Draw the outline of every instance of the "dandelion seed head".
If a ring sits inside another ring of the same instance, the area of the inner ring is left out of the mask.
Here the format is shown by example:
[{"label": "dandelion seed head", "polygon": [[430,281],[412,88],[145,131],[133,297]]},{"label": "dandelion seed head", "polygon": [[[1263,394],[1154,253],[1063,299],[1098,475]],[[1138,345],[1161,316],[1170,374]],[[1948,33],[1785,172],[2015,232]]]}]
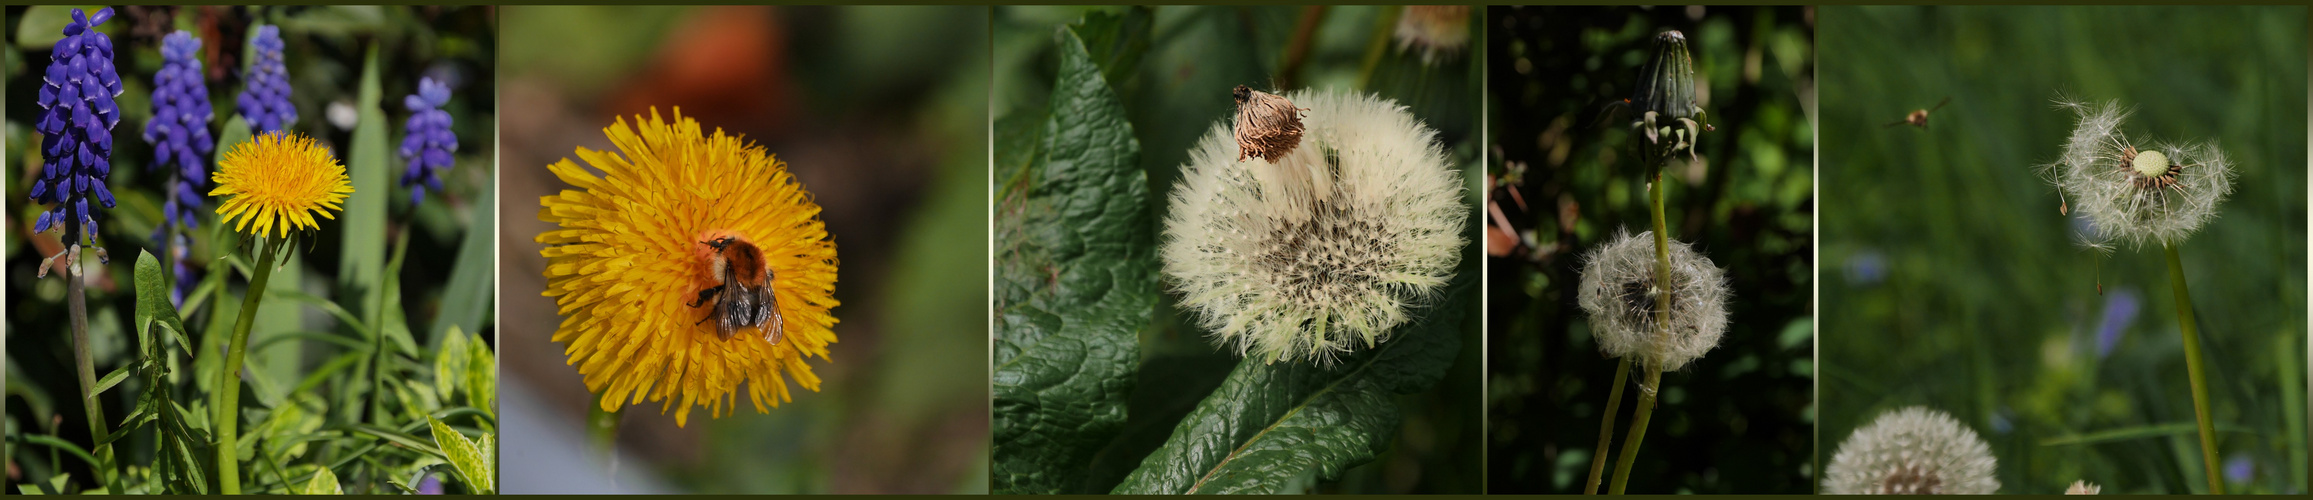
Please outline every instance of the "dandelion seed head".
[{"label": "dandelion seed head", "polygon": [[1942,411],[1914,406],[1883,413],[1870,424],[1854,431],[1839,447],[1825,471],[1823,492],[1830,494],[1992,494],[2000,487],[1995,473],[1996,463],[1988,445],[1972,430]]},{"label": "dandelion seed head", "polygon": [[2081,232],[2080,243],[2091,250],[2108,251],[2116,242],[2139,248],[2147,242],[2168,245],[2183,241],[2218,214],[2217,206],[2231,193],[2235,174],[2234,165],[2214,142],[2182,143],[2140,143],[2129,138],[2121,127],[2132,112],[2114,100],[2101,103],[2060,101],[2057,107],[2074,112],[2078,120],[2059,161],[2041,166],[2043,176],[2060,191],[2070,212],[2088,222],[2090,230]]},{"label": "dandelion seed head", "polygon": [[[1632,235],[1619,231],[1585,257],[1577,301],[1591,320],[1591,329],[1603,352],[1612,357],[1637,356],[1633,359],[1646,367],[1668,371],[1677,371],[1717,346],[1729,322],[1726,304],[1732,292],[1723,271],[1687,244],[1675,242],[1670,246],[1671,287],[1656,287],[1658,261],[1652,231]],[[1666,339],[1658,327],[1656,298],[1667,291],[1670,298],[1670,335]]]},{"label": "dandelion seed head", "polygon": [[2089,483],[2084,480],[2080,480],[2071,484],[2064,493],[2067,495],[2098,495],[2101,489],[2099,485],[2093,483]]},{"label": "dandelion seed head", "polygon": [[1329,363],[1342,354],[1386,341],[1392,329],[1410,320],[1414,309],[1435,298],[1453,274],[1467,230],[1460,175],[1430,129],[1399,104],[1375,97],[1334,91],[1300,91],[1284,96],[1305,109],[1303,142],[1280,158],[1240,160],[1239,146],[1227,121],[1213,127],[1191,151],[1180,181],[1171,194],[1160,254],[1170,288],[1214,340],[1249,358]]}]

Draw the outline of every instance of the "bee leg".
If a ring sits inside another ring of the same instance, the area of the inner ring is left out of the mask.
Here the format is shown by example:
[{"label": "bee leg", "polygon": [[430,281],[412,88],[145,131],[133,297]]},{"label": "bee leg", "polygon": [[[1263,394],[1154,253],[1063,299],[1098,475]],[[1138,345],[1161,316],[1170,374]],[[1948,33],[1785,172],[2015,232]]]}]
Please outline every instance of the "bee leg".
[{"label": "bee leg", "polygon": [[705,304],[715,296],[724,290],[727,285],[719,285],[717,286],[708,288],[700,291],[696,300],[688,304],[689,307],[699,307]]}]

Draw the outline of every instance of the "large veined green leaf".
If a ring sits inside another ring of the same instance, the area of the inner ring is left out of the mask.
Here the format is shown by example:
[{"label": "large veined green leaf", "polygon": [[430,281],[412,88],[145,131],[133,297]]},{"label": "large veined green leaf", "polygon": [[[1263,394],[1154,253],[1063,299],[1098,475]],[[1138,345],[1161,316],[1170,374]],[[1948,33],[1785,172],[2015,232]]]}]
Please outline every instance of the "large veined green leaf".
[{"label": "large veined green leaf", "polygon": [[1370,461],[1386,450],[1399,425],[1398,396],[1427,390],[1445,376],[1458,351],[1460,326],[1473,281],[1462,277],[1420,321],[1401,327],[1389,341],[1325,367],[1302,363],[1267,363],[1245,360],[1175,428],[1173,434],[1113,491],[1120,494],[1243,493],[1280,494],[1298,478],[1338,479],[1345,470]]},{"label": "large veined green leaf", "polygon": [[495,491],[495,469],[489,456],[484,455],[481,448],[474,442],[438,419],[427,416],[434,440],[463,481],[477,493],[487,494]]},{"label": "large veined green leaf", "polygon": [[[1079,493],[1093,455],[1121,428],[1138,358],[1137,332],[1149,321],[1156,295],[1153,226],[1147,208],[1146,176],[1138,167],[1138,145],[1121,104],[1075,31],[1063,30],[1056,35],[1060,50],[1059,70],[1041,135],[1031,146],[1017,142],[998,145],[998,157],[1028,159],[1017,171],[1002,172],[995,228],[1005,245],[997,249],[994,402],[994,491],[998,493]],[[1024,156],[1015,151],[1029,146],[1039,150]],[[1006,134],[1016,142],[1029,134]]]}]

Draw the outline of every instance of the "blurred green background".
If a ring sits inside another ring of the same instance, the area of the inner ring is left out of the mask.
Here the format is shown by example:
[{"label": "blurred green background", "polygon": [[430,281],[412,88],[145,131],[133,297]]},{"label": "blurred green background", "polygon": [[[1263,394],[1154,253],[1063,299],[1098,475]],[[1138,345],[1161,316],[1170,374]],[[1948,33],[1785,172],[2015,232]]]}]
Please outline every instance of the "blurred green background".
[{"label": "blurred green background", "polygon": [[[1970,426],[1992,445],[2005,493],[2057,494],[2075,479],[2102,484],[2104,493],[2196,493],[2206,489],[2172,293],[2160,248],[2121,249],[2105,258],[2072,243],[2084,225],[2059,213],[2059,197],[2033,170],[2059,156],[2076,117],[2051,106],[2052,99],[2120,100],[2138,110],[2122,128],[2135,140],[2215,140],[2238,164],[2236,191],[2217,216],[2179,248],[2200,320],[2227,492],[2305,493],[2307,478],[2305,401],[2307,12],[2304,7],[2211,7],[1827,7],[1822,10],[1825,125],[1822,234],[1822,422],[1817,459],[1826,462],[1843,439],[1882,412],[1913,404],[1942,408]],[[1930,129],[1884,125],[1949,97],[1950,105],[1930,115]]]},{"label": "blurred green background", "polygon": [[[995,14],[995,112],[998,130],[1005,130],[1007,117],[1026,117],[1040,123],[1055,72],[1054,31],[1096,12],[1115,16],[1145,42],[1135,58],[1105,62],[1109,82],[1125,105],[1149,180],[1152,227],[1162,223],[1169,194],[1192,145],[1214,124],[1231,118],[1236,108],[1229,91],[1238,84],[1266,90],[1335,89],[1373,93],[1398,102],[1434,130],[1469,182],[1468,204],[1477,205],[1480,70],[1473,45],[1454,48],[1425,63],[1420,48],[1400,50],[1392,35],[1404,8],[1361,6],[1307,7],[1164,7],[998,7]],[[1312,485],[1310,491],[1347,493],[1482,492],[1481,342],[1477,341],[1477,321],[1466,321],[1460,355],[1444,380],[1428,392],[1399,397],[1404,416],[1397,437],[1379,459],[1348,471],[1342,481]],[[1213,346],[1168,293],[1160,298],[1151,325],[1142,331],[1140,376],[1127,408],[1125,429],[1093,465],[1095,491],[1108,491],[1169,436],[1180,419],[1219,384],[1239,360],[1234,354]],[[1483,39],[1480,11],[1469,10],[1470,41]]]},{"label": "blurred green background", "polygon": [[[1610,114],[1613,105],[1628,97],[1657,32],[1676,29],[1686,35],[1697,75],[1698,98],[1715,130],[1700,136],[1697,162],[1673,161],[1665,170],[1669,231],[1725,269],[1733,288],[1730,326],[1719,346],[1687,368],[1662,375],[1662,392],[1631,474],[1629,493],[1804,493],[1812,491],[1808,460],[1814,425],[1810,292],[1812,284],[1813,16],[1809,8],[1662,7],[1658,8],[1490,8],[1489,91],[1491,146],[1487,206],[1489,386],[1488,492],[1498,493],[1582,493],[1618,361],[1601,355],[1575,297],[1582,257],[1617,231],[1651,231],[1644,170],[1634,166],[1625,125],[1631,116]],[[1610,453],[1620,454],[1637,397],[1636,389],[1626,387]],[[1644,375],[1635,369],[1628,384],[1635,388]]]},{"label": "blurred green background", "polygon": [[[343,6],[327,7],[125,6],[99,28],[112,38],[124,92],[116,98],[121,112],[109,184],[119,203],[100,213],[98,242],[112,257],[108,266],[89,258],[87,299],[96,373],[101,375],[136,360],[143,350],[130,327],[134,306],[133,267],[140,251],[165,254],[152,235],[160,222],[168,169],[150,170],[153,148],[143,138],[163,35],[184,29],[202,40],[201,58],[214,117],[209,130],[221,142],[249,137],[235,110],[254,24],[278,25],[298,119],[290,130],[314,138],[347,166],[357,192],[342,211],[294,247],[269,284],[274,294],[293,290],[332,300],[368,322],[377,309],[371,301],[394,245],[407,243],[398,278],[400,312],[414,341],[432,354],[451,325],[492,340],[491,315],[493,155],[496,149],[496,12],[492,8]],[[31,126],[44,110],[36,104],[42,75],[73,6],[10,7],[6,9],[7,42],[0,50],[6,77],[7,238],[7,422],[9,435],[52,434],[77,443],[91,443],[79,399],[61,278],[34,278],[40,260],[61,248],[56,235],[30,232],[42,206],[29,203],[29,189],[42,167],[39,135]],[[353,337],[357,332],[311,304],[275,299],[263,304],[250,335],[249,388],[243,391],[244,412],[277,407],[306,378],[333,372],[309,394],[359,402],[369,386],[331,360],[351,353],[331,342],[267,342],[302,333]],[[436,78],[452,90],[447,110],[460,143],[454,168],[439,172],[444,188],[413,208],[398,180],[406,168],[397,151],[409,113],[401,98],[416,92],[420,77]],[[244,279],[214,261],[237,250],[239,236],[224,229],[214,211],[221,200],[208,196],[192,231],[189,265],[204,279],[226,271],[225,288],[243,287]],[[77,483],[90,477],[81,461],[57,460],[44,447],[11,448],[8,468],[9,492],[23,482],[71,472]],[[385,172],[374,172],[355,158],[358,91],[367,76],[383,91],[374,105]],[[241,303],[238,292],[185,314],[193,339],[222,351],[226,330]],[[99,395],[117,427],[146,388],[139,376]],[[124,463],[150,465],[154,433],[149,425],[125,438]],[[358,405],[322,410],[310,403],[312,419],[337,424],[366,421]],[[200,407],[189,399],[214,384],[178,371],[172,389],[190,409]],[[385,485],[342,469],[350,492]],[[312,456],[342,453],[363,442],[342,438]],[[362,74],[367,49],[377,49],[377,75]],[[222,146],[210,154],[207,172],[214,175]],[[245,437],[257,432],[253,417],[245,417]]]},{"label": "blurred green background", "polygon": [[[988,11],[985,7],[772,8],[629,6],[625,7],[508,7],[504,21],[506,121],[501,290],[507,305],[504,356],[507,427],[502,462],[507,493],[701,492],[706,493],[974,493],[988,490],[989,394],[987,359]],[[545,167],[580,148],[611,149],[603,131],[617,117],[648,113],[654,105],[667,117],[675,106],[705,126],[743,135],[785,162],[818,204],[841,259],[832,362],[810,362],[824,383],[818,392],[797,389],[794,400],[763,415],[746,408],[720,419],[698,418],[681,429],[653,403],[624,412],[617,463],[592,462],[578,427],[593,399],[551,334],[560,320],[545,290],[537,235],[550,227],[536,218],[539,198],[566,188]]]}]

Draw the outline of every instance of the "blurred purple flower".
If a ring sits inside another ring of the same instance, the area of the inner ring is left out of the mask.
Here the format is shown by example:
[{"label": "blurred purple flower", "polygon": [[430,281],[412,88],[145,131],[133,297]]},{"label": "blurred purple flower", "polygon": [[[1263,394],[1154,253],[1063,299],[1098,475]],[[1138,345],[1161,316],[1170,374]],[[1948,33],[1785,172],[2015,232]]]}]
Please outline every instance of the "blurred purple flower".
[{"label": "blurred purple flower", "polygon": [[1886,273],[1886,264],[1884,255],[1874,250],[1863,250],[1849,256],[1845,263],[1845,268],[1849,283],[1853,285],[1874,285],[1884,280]]},{"label": "blurred purple flower", "polygon": [[196,280],[185,261],[188,256],[184,249],[190,242],[182,236],[170,237],[172,232],[197,228],[197,214],[203,204],[200,192],[207,182],[206,170],[214,144],[208,126],[214,114],[205,83],[202,61],[197,57],[202,41],[184,30],[165,36],[162,44],[163,66],[155,75],[152,97],[152,117],[147,123],[142,137],[154,146],[155,160],[151,168],[175,166],[175,175],[168,182],[163,211],[165,223],[156,229],[152,238],[164,245],[174,243],[170,251],[176,258],[177,287],[171,293],[172,302],[180,305]]},{"label": "blurred purple flower", "polygon": [[113,10],[104,7],[91,16],[81,9],[72,10],[72,20],[63,31],[64,37],[54,45],[36,103],[45,110],[34,128],[41,134],[44,169],[29,191],[33,202],[53,205],[39,216],[34,227],[38,233],[60,224],[64,227],[63,241],[69,244],[84,238],[92,245],[98,230],[87,199],[92,194],[105,209],[115,206],[115,200],[107,187],[113,143],[111,131],[121,118],[114,98],[124,91],[113,63],[114,54],[111,39],[94,28],[112,18]]},{"label": "blurred purple flower", "polygon": [[2252,479],[2255,469],[2253,460],[2249,456],[2237,454],[2226,460],[2224,467],[2224,474],[2229,481],[2244,483]]},{"label": "blurred purple flower", "polygon": [[422,203],[427,187],[440,192],[439,172],[451,168],[454,164],[453,154],[458,146],[457,137],[451,129],[452,117],[441,106],[446,105],[451,95],[447,86],[429,77],[420,80],[418,93],[405,97],[405,105],[412,113],[405,126],[406,135],[399,152],[407,162],[407,170],[401,180],[401,185],[412,190],[412,205]]},{"label": "blurred purple flower", "polygon": [[279,26],[265,25],[257,28],[257,35],[250,43],[255,47],[255,58],[244,77],[245,89],[238,99],[238,110],[250,125],[254,134],[282,131],[297,120],[297,111],[290,101],[291,89],[287,75],[284,56],[285,44],[279,34]]},{"label": "blurred purple flower", "polygon": [[2101,321],[2097,328],[2097,352],[2100,359],[2107,357],[2117,344],[2121,336],[2132,324],[2141,309],[2141,295],[2131,287],[2118,287],[2112,293],[2107,294]]},{"label": "blurred purple flower", "polygon": [[444,486],[438,476],[432,474],[428,474],[422,478],[416,488],[419,494],[428,495],[441,495],[445,494]]}]

